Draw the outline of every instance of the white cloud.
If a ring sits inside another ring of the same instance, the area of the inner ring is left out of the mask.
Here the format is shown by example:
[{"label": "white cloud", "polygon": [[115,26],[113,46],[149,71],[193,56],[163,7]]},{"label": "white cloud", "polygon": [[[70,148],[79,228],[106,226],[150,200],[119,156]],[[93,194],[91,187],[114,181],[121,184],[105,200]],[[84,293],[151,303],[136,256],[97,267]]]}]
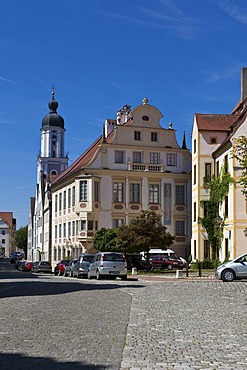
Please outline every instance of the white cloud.
[{"label": "white cloud", "polygon": [[221,0],[219,1],[217,0],[216,5],[229,16],[234,19],[238,22],[243,23],[241,24],[247,25],[247,8],[241,7],[233,0]]},{"label": "white cloud", "polygon": [[127,22],[131,23],[137,26],[153,28],[157,29],[161,29],[170,30],[176,37],[189,40],[194,38],[195,36],[201,28],[203,24],[202,20],[197,18],[188,16],[179,8],[175,4],[169,0],[160,0],[160,9],[156,11],[152,9],[143,7],[137,7],[135,13],[133,12],[131,13],[136,15],[132,16],[127,15],[112,13],[104,13],[104,15],[120,19]]},{"label": "white cloud", "polygon": [[16,84],[16,82],[1,76],[0,75],[0,80],[6,82]]}]

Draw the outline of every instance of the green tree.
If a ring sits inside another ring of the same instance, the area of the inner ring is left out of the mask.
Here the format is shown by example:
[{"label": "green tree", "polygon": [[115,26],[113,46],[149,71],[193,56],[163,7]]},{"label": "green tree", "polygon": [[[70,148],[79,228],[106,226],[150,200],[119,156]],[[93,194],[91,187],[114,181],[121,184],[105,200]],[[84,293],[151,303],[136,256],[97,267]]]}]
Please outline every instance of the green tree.
[{"label": "green tree", "polygon": [[242,191],[245,196],[246,199],[247,197],[247,137],[245,136],[241,136],[236,139],[233,139],[233,141],[232,156],[238,160],[241,170],[242,171],[240,179],[238,183],[243,186],[243,190]]},{"label": "green tree", "polygon": [[138,253],[144,251],[148,256],[150,248],[160,248],[165,249],[171,246],[173,242],[174,238],[170,233],[166,231],[166,227],[162,225],[161,216],[152,211],[146,211],[142,210],[140,216],[131,220],[129,225],[124,225],[118,229],[117,245],[121,249],[126,253]]},{"label": "green tree", "polygon": [[26,227],[22,227],[16,231],[15,240],[15,244],[18,249],[20,249],[24,250],[25,254],[27,253],[27,249],[28,233],[28,226],[24,226]]},{"label": "green tree", "polygon": [[111,251],[116,250],[117,238],[117,229],[110,229],[102,228],[95,233],[94,240],[94,248],[100,251]]},{"label": "green tree", "polygon": [[219,218],[219,209],[228,193],[230,184],[235,182],[232,177],[231,177],[226,164],[221,168],[221,172],[218,177],[214,177],[209,181],[204,180],[204,188],[210,192],[209,200],[206,202],[206,209],[205,216],[198,220],[204,228],[207,234],[208,240],[211,247],[212,253],[212,259],[218,258],[218,256],[223,236],[224,219]]}]

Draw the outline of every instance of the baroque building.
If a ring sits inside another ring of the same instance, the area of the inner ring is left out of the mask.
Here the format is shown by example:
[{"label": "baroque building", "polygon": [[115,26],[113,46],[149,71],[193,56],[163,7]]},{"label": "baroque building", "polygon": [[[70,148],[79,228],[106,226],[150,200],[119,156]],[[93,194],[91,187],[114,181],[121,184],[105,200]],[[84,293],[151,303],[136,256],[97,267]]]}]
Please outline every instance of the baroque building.
[{"label": "baroque building", "polygon": [[50,184],[52,180],[67,168],[68,164],[68,156],[65,152],[65,134],[64,119],[57,113],[58,103],[55,98],[55,94],[53,90],[51,99],[48,105],[50,112],[43,117],[40,133],[41,131],[41,143],[40,152],[37,158],[37,180],[35,197],[30,198],[28,230],[28,237],[27,258],[33,261],[41,260],[51,260],[51,199]]},{"label": "baroque building", "polygon": [[0,249],[6,257],[12,252],[16,250],[15,244],[16,226],[16,220],[13,216],[13,212],[0,212]]},{"label": "baroque building", "polygon": [[155,107],[148,104],[148,100],[144,98],[142,104],[131,110],[130,106],[126,105],[117,112],[116,119],[107,119],[103,127],[103,134],[93,142],[78,159],[56,177],[51,185],[52,199],[52,260],[53,264],[66,257],[77,258],[80,253],[87,252],[95,252],[93,245],[93,238],[96,231],[102,228],[116,228],[123,224],[128,224],[131,219],[140,215],[141,210],[152,210],[161,215],[163,224],[167,227],[167,231],[176,237],[172,247],[177,254],[187,258],[190,254],[191,228],[191,154],[186,146],[185,133],[181,147],[176,140],[176,132],[170,123],[169,128],[163,128],[160,123],[162,116],[161,112]]},{"label": "baroque building", "polygon": [[221,247],[219,253],[219,257],[222,262],[227,258],[232,259],[246,252],[247,212],[247,208],[246,199],[238,182],[241,175],[241,169],[237,161],[232,155],[232,148],[233,140],[241,136],[246,136],[247,128],[247,68],[243,68],[241,75],[241,99],[230,114],[195,114],[192,135],[192,231],[191,250],[193,259],[201,260],[212,257],[212,251],[207,239],[207,235],[198,220],[203,217],[207,211],[207,202],[209,199],[209,192],[203,187],[204,178],[211,179],[213,175],[217,177],[222,167],[226,165],[232,177],[235,181],[235,185],[230,185],[229,192],[219,210],[219,215],[216,221],[223,226],[223,238]]}]

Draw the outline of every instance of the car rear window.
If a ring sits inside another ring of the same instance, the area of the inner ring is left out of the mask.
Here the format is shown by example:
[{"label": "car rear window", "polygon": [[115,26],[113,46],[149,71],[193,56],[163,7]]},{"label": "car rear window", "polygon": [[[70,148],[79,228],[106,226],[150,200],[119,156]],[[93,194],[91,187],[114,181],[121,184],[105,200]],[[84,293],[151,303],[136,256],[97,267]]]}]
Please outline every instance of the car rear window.
[{"label": "car rear window", "polygon": [[84,256],[83,257],[83,261],[92,262],[92,261],[94,257],[94,255],[86,255]]},{"label": "car rear window", "polygon": [[104,254],[103,257],[104,261],[117,261],[124,262],[124,256],[121,254]]}]

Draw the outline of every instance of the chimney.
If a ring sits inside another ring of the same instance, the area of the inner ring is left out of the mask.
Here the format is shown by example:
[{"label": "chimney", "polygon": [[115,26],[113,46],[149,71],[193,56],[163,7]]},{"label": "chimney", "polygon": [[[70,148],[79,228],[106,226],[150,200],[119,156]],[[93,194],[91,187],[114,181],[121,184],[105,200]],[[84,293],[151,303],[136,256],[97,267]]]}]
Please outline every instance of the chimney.
[{"label": "chimney", "polygon": [[243,67],[241,71],[241,102],[243,102],[247,97],[247,67]]}]

